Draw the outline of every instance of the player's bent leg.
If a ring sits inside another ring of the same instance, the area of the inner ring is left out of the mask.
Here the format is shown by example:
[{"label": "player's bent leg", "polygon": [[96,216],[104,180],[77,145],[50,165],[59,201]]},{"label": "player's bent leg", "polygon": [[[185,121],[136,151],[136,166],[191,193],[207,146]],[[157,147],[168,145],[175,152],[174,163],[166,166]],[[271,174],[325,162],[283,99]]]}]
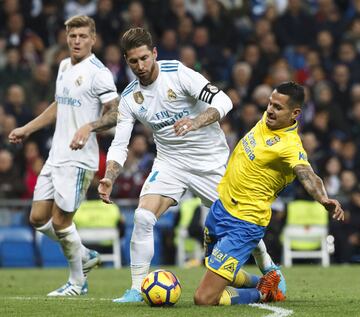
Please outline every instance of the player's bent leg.
[{"label": "player's bent leg", "polygon": [[259,290],[255,288],[251,288],[247,289],[230,287],[229,285],[231,282],[226,279],[218,274],[208,269],[205,274],[194,296],[194,303],[197,305],[222,305],[226,306],[231,305],[245,304],[256,303],[260,302],[261,298],[261,294]]},{"label": "player's bent leg", "polygon": [[51,219],[52,215],[52,210],[54,202],[53,200],[42,200],[40,201],[33,201],[31,210],[29,218],[30,223],[35,229],[40,231],[47,235],[52,236],[56,239],[56,236],[52,226],[47,225]]},{"label": "player's bent leg", "polygon": [[197,305],[218,305],[223,292],[226,286],[227,286],[231,283],[221,276],[212,271],[208,269],[205,274],[198,287],[194,295],[194,303]]},{"label": "player's bent leg", "polygon": [[236,273],[234,280],[230,285],[236,288],[255,288],[257,285],[259,281],[260,277],[256,275],[251,274],[241,269]]}]

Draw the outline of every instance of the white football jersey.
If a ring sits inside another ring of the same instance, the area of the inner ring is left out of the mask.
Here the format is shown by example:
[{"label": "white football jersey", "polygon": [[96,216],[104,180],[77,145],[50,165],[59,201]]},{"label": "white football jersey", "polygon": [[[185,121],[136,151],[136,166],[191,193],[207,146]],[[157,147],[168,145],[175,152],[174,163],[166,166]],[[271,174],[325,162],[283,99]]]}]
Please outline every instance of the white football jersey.
[{"label": "white football jersey", "polygon": [[70,58],[64,59],[60,64],[56,82],[56,91],[55,100],[57,103],[57,114],[56,125],[48,160],[48,163],[53,166],[76,166],[91,170],[98,170],[99,152],[96,136],[96,133],[91,133],[87,142],[81,150],[71,150],[69,146],[77,130],[85,124],[99,119],[101,112],[101,105],[118,97],[111,72],[93,54],[86,59],[72,66]]},{"label": "white football jersey", "polygon": [[197,130],[188,132],[185,136],[176,136],[173,125],[176,121],[185,117],[194,118],[207,109],[213,97],[219,90],[215,87],[210,85],[207,79],[200,74],[185,66],[181,62],[174,60],[158,61],[159,71],[158,77],[151,85],[142,86],[137,79],[130,83],[124,90],[121,96],[119,111],[119,118],[114,139],[107,155],[107,160],[113,160],[123,166],[127,155],[127,147],[135,120],[137,119],[152,130],[157,149],[157,161],[164,161],[184,170],[195,172],[204,172],[218,168],[225,165],[229,154],[229,150],[223,133],[218,122],[208,125]]}]

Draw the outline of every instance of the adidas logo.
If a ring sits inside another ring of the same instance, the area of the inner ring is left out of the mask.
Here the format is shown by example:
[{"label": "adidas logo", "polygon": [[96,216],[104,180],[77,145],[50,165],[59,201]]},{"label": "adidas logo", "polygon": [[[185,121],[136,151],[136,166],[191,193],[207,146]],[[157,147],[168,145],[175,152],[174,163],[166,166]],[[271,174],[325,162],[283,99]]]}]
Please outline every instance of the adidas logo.
[{"label": "adidas logo", "polygon": [[138,112],[141,113],[147,112],[147,109],[143,106],[141,106]]}]

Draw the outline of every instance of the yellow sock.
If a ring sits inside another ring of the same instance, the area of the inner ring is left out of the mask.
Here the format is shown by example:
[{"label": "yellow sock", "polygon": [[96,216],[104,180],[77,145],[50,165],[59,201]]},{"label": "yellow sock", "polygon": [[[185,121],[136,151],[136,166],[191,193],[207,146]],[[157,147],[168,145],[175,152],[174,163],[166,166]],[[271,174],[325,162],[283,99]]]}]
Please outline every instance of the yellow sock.
[{"label": "yellow sock", "polygon": [[231,300],[232,296],[237,295],[237,294],[232,287],[228,287],[228,285],[224,290],[221,296],[219,301],[219,305],[224,306],[230,306],[231,304]]},{"label": "yellow sock", "polygon": [[258,277],[254,275],[250,274],[245,271],[241,269],[240,269],[235,277],[234,282],[233,280],[232,286],[237,288],[248,287],[252,288],[256,287],[257,281],[258,281]]}]

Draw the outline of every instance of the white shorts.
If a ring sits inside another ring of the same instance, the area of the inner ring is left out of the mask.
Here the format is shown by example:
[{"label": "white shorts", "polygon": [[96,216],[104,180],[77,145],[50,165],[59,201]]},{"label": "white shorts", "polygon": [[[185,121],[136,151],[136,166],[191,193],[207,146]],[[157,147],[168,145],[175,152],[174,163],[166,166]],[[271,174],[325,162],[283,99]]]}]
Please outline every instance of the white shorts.
[{"label": "white shorts", "polygon": [[195,196],[200,198],[206,207],[210,207],[212,204],[218,197],[217,187],[225,171],[225,166],[216,170],[203,173],[192,173],[171,166],[163,162],[154,162],[152,170],[145,182],[140,193],[140,197],[149,194],[157,194],[171,198],[178,202],[187,189],[191,191]]},{"label": "white shorts", "polygon": [[84,198],[95,172],[91,170],[87,170],[76,166],[67,166],[59,167],[51,166],[46,163],[42,169],[40,174],[38,177],[34,192],[33,201],[54,200],[57,206],[64,211],[69,212],[75,212]]}]

